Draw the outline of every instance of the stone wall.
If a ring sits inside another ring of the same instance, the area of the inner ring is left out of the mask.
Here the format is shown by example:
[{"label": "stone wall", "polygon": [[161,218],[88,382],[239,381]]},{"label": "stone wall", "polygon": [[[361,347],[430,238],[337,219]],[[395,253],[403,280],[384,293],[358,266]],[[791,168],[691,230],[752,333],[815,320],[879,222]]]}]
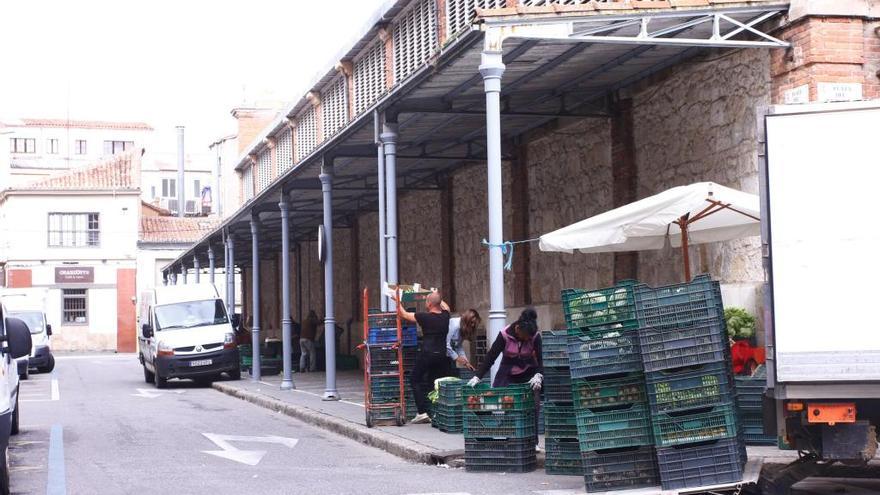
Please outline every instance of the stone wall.
[{"label": "stone wall", "polygon": [[398,209],[399,213],[398,232],[399,281],[406,284],[417,282],[427,287],[436,287],[442,291],[442,252],[440,224],[440,191],[407,191],[401,190],[398,199]]},{"label": "stone wall", "polygon": [[358,218],[360,239],[358,253],[351,253],[359,258],[360,269],[359,278],[360,282],[359,289],[369,288],[369,307],[376,308],[380,305],[378,292],[379,288],[379,260],[378,213],[365,213]]},{"label": "stone wall", "polygon": [[[710,181],[752,193],[758,193],[757,159],[759,151],[756,126],[756,108],[770,104],[770,55],[768,50],[752,49],[708,54],[704,58],[679,65],[672,71],[655,79],[643,82],[633,93],[636,157],[639,178],[638,197],[643,198],[675,186],[704,181]],[[708,272],[715,278],[728,283],[759,283],[762,279],[759,237],[692,247],[691,256],[694,273]],[[668,248],[660,251],[640,253],[639,280],[653,284],[681,282],[683,276],[680,250]]]}]

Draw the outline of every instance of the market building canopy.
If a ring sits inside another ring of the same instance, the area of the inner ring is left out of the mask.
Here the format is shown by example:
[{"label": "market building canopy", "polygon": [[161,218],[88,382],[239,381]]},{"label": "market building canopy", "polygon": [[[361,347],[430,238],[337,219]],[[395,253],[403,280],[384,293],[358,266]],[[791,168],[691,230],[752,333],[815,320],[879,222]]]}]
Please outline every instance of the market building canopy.
[{"label": "market building canopy", "polygon": [[544,251],[593,253],[650,250],[663,248],[667,241],[674,247],[680,247],[683,241],[689,244],[700,244],[760,235],[760,209],[758,196],[709,182],[703,182],[685,186],[680,186],[584,220],[544,235],[540,237],[540,249]]}]

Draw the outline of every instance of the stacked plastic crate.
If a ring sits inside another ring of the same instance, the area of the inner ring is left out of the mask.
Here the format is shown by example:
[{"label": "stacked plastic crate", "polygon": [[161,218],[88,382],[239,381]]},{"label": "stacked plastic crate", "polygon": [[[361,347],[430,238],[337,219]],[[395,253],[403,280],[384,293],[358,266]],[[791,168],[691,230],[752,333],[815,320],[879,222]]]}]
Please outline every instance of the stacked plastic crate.
[{"label": "stacked plastic crate", "polygon": [[463,408],[465,447],[465,466],[467,471],[490,472],[529,472],[536,469],[537,461],[535,448],[537,438],[534,394],[528,384],[491,388],[488,383],[481,383],[474,387],[463,387]]},{"label": "stacked plastic crate", "polygon": [[703,274],[689,283],[654,288],[644,285],[635,286],[634,290],[640,341],[662,488],[669,490],[740,481],[746,460],[744,445],[740,436],[734,401],[735,392],[730,365],[730,358],[719,285]]},{"label": "stacked plastic crate", "polygon": [[747,445],[777,445],[777,438],[773,435],[765,434],[763,426],[763,396],[766,385],[766,370],[765,366],[760,366],[752,376],[735,376],[735,382],[737,397],[737,409],[744,440]]},{"label": "stacked plastic crate", "polygon": [[562,294],[563,305],[568,331],[568,352],[570,363],[572,395],[586,488],[590,492],[655,486],[658,482],[658,476],[638,338],[633,289],[634,283],[627,282],[611,288],[595,290],[565,289]]},{"label": "stacked plastic crate", "polygon": [[583,475],[583,471],[577,433],[577,428],[572,401],[571,381],[567,348],[567,331],[563,330],[542,331],[542,354],[544,369],[544,382],[543,387],[544,401],[542,405],[546,452],[545,469],[546,474],[573,475]]},{"label": "stacked plastic crate", "polygon": [[438,400],[433,404],[432,411],[432,426],[446,433],[461,433],[463,429],[462,406],[463,401],[462,388],[465,382],[458,379],[453,380],[444,380],[439,383],[438,396]]},{"label": "stacked plastic crate", "polygon": [[[394,314],[382,313],[384,314],[369,314],[369,328],[366,349],[369,356],[368,360],[369,370],[368,370],[371,404],[369,423],[373,424],[392,421],[400,423],[405,419],[412,416],[408,408],[408,398],[412,396],[406,374],[400,375],[400,356],[403,355],[405,370],[409,359],[413,359],[418,337],[415,326],[401,327],[402,342],[398,343],[397,318]],[[400,393],[400,383],[403,379],[405,399],[407,405],[406,418],[397,418],[401,400]],[[401,353],[397,354],[399,345]],[[388,407],[382,406],[388,403]]]}]

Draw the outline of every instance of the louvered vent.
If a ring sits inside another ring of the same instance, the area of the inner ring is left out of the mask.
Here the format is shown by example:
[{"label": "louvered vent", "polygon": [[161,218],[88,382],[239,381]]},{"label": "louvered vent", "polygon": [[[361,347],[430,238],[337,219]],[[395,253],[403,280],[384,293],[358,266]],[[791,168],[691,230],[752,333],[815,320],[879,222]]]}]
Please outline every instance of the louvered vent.
[{"label": "louvered vent", "polygon": [[354,62],[354,114],[359,114],[373,104],[386,90],[385,69],[385,46],[383,42],[377,41],[360,55]]},{"label": "louvered vent", "polygon": [[292,135],[289,129],[281,132],[277,139],[276,150],[276,157],[278,173],[279,175],[290,169],[293,165],[292,142]]},{"label": "louvered vent", "polygon": [[345,79],[344,77],[339,77],[322,92],[322,111],[324,135],[325,139],[333,135],[341,129],[348,122],[348,110]]},{"label": "louvered vent", "polygon": [[[470,26],[476,15],[476,8],[487,9],[505,7],[505,0],[447,0],[446,4],[447,10],[447,14],[448,38],[452,39],[458,34]],[[570,0],[564,3],[572,3]]]},{"label": "louvered vent", "polygon": [[400,83],[424,64],[437,48],[435,0],[416,0],[408,10],[399,17],[395,23],[393,32],[394,52],[394,65],[395,83]]},{"label": "louvered vent", "polygon": [[317,137],[316,114],[314,106],[310,106],[306,111],[301,114],[297,121],[296,132],[296,144],[295,161],[298,162],[314,150],[317,144]]},{"label": "louvered vent", "polygon": [[243,173],[243,178],[244,200],[247,201],[254,197],[254,173],[253,166],[248,166]]},{"label": "louvered vent", "polygon": [[593,3],[611,3],[620,0],[517,0],[520,5],[529,6],[565,5],[579,5]]},{"label": "louvered vent", "polygon": [[261,191],[269,185],[274,177],[273,176],[271,162],[271,152],[269,149],[265,149],[258,154],[257,173],[257,190]]}]

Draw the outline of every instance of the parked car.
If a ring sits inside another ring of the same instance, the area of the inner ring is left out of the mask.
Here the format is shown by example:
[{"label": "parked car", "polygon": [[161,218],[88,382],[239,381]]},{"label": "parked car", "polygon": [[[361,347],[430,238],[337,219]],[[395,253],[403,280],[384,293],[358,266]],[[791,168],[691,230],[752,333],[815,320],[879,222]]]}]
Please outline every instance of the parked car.
[{"label": "parked car", "polygon": [[18,366],[20,379],[28,379],[30,369],[35,369],[40,372],[47,373],[54,370],[55,360],[50,348],[50,337],[52,333],[52,326],[48,323],[45,308],[46,295],[44,290],[32,289],[17,289],[13,291],[7,290],[2,294],[2,298],[9,313],[8,316],[13,316],[22,320],[28,325],[32,336],[32,350],[29,356],[18,359]]},{"label": "parked car", "polygon": [[1,374],[6,379],[0,379],[0,495],[6,495],[10,494],[9,459],[8,451],[10,436],[19,433],[19,423],[20,413],[18,396],[19,388],[19,378],[16,359],[30,355],[32,345],[30,331],[26,323],[20,319],[8,315],[5,308],[0,302],[0,365],[5,371]]},{"label": "parked car", "polygon": [[139,338],[139,360],[142,364],[145,382],[154,383],[157,388],[164,388],[170,378],[217,379],[224,373],[234,380],[240,379],[241,371],[238,351],[232,323],[214,285],[206,283],[175,286],[163,286],[141,293],[140,310],[141,334]]}]

